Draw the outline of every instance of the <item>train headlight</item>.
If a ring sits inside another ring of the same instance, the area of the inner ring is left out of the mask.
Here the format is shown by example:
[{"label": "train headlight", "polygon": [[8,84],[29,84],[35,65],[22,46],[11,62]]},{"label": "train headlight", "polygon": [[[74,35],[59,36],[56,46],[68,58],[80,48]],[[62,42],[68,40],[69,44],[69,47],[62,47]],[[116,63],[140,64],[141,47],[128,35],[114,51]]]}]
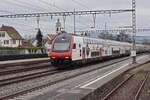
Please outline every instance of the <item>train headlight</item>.
[{"label": "train headlight", "polygon": [[55,59],[55,57],[52,57],[52,59]]},{"label": "train headlight", "polygon": [[70,57],[65,57],[67,59]]}]

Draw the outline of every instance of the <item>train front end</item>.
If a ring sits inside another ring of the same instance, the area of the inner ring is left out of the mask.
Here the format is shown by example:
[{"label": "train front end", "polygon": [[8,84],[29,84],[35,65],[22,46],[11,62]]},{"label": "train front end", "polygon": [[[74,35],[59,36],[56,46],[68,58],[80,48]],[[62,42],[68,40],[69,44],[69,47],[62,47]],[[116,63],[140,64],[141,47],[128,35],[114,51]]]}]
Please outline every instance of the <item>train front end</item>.
[{"label": "train front end", "polygon": [[51,60],[51,64],[56,67],[61,67],[59,68],[64,67],[70,65],[72,61],[72,54],[73,40],[73,36],[69,34],[60,34],[62,35],[58,35],[53,42],[51,47],[50,56]]}]

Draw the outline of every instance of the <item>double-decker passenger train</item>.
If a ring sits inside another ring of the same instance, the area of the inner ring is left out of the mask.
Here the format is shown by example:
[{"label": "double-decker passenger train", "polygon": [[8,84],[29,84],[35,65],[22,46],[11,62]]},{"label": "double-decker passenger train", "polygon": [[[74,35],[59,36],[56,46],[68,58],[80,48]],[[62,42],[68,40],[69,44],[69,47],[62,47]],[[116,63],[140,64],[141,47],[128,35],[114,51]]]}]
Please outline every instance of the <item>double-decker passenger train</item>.
[{"label": "double-decker passenger train", "polygon": [[[57,36],[54,40],[52,44],[50,53],[51,63],[52,65],[60,68],[68,65],[81,64],[92,61],[100,60],[100,61],[104,59],[118,57],[128,55],[130,55],[132,44],[126,42],[122,42],[110,40],[105,39],[93,38],[84,36],[80,36],[69,34],[65,33],[67,34],[62,34]],[[137,53],[141,53],[143,52],[150,51],[150,47],[145,45],[140,44],[136,44],[136,49]]]}]

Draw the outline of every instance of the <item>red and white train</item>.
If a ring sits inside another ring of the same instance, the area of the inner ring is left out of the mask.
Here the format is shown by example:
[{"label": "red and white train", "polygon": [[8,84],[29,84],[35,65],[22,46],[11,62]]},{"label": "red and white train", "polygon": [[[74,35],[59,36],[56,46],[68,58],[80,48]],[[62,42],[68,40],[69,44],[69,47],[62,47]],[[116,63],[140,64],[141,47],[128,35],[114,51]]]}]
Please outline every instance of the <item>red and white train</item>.
[{"label": "red and white train", "polygon": [[[125,42],[121,42],[109,40],[104,39],[94,38],[82,36],[78,36],[70,34],[60,34],[62,35],[58,35],[54,40],[51,47],[50,56],[52,65],[58,67],[62,67],[73,64],[82,64],[90,61],[101,60],[109,58],[109,59],[112,58],[121,56],[130,55],[132,44]],[[149,47],[145,45],[137,44],[137,53],[145,52],[150,50],[150,47]]]}]

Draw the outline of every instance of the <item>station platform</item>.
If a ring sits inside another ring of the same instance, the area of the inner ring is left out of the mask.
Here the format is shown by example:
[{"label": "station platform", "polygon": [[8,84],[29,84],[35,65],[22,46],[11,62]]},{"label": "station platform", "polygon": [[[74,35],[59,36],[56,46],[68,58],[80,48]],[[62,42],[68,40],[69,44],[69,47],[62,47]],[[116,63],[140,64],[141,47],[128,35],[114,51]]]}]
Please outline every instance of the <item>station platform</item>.
[{"label": "station platform", "polygon": [[93,97],[97,94],[97,90],[105,84],[119,75],[128,70],[132,68],[134,68],[145,63],[150,61],[150,59],[149,55],[144,55],[137,57],[137,64],[133,65],[131,64],[132,60],[132,58],[128,60],[122,62],[116,63],[118,64],[113,64],[108,67],[105,67],[101,69],[85,74],[71,79],[65,81],[57,84],[55,85],[49,86],[45,88],[41,89],[40,90],[29,93],[20,97],[18,97],[15,99],[13,100],[92,100]]},{"label": "station platform", "polygon": [[40,61],[50,60],[50,58],[48,57],[44,58],[37,58],[27,59],[13,60],[4,61],[0,61],[0,66],[13,64],[22,63],[28,63],[33,62],[37,61],[35,62]]}]

